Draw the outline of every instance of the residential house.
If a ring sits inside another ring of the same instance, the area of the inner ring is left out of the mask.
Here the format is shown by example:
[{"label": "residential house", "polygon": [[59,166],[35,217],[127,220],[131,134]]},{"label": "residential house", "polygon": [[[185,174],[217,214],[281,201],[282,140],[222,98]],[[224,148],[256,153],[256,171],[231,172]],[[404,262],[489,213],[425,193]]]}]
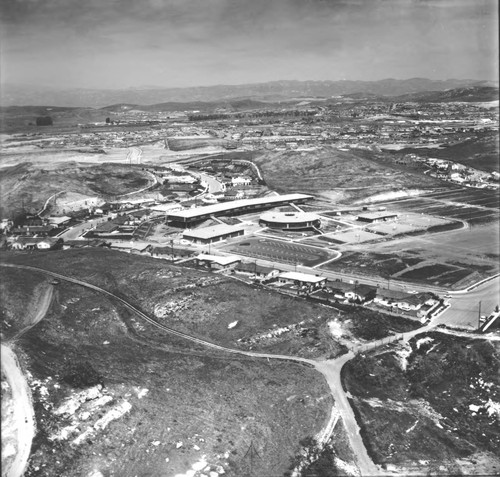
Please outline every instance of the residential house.
[{"label": "residential house", "polygon": [[236,256],[218,256],[206,254],[200,254],[195,257],[195,262],[197,266],[211,269],[216,270],[228,270],[233,268],[240,262],[240,258]]},{"label": "residential house", "polygon": [[269,280],[275,278],[279,275],[280,271],[274,268],[258,265],[254,262],[242,262],[236,265],[235,272],[247,275],[256,280],[261,281]]},{"label": "residential house", "polygon": [[284,284],[291,284],[298,287],[303,290],[309,293],[313,291],[324,287],[326,283],[327,279],[325,278],[313,275],[296,272],[283,272],[278,277],[278,282]]}]

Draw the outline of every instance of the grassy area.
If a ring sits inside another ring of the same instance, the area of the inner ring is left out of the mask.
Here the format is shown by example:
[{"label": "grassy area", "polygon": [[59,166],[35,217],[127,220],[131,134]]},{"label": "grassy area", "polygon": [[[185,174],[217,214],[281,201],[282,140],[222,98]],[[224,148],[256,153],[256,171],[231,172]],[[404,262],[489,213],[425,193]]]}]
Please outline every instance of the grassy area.
[{"label": "grassy area", "polygon": [[413,152],[421,156],[426,156],[454,161],[465,165],[471,167],[489,172],[500,170],[499,155],[499,141],[497,132],[492,131],[490,132],[476,132],[473,137],[447,147],[430,149],[407,149],[397,152],[402,153],[408,153]]},{"label": "grassy area", "polygon": [[338,188],[343,189],[338,197],[340,201],[350,203],[354,200],[361,199],[383,192],[412,188],[417,184],[420,189],[436,187],[442,183],[425,175],[389,163],[383,164],[373,152],[341,151],[330,147],[326,147],[318,150],[305,152],[290,151],[266,153],[255,160],[261,170],[266,181],[271,189],[284,193],[289,192],[298,192],[318,194],[330,197],[333,192],[339,194]]},{"label": "grassy area", "polygon": [[346,388],[353,396],[352,400],[366,445],[375,461],[381,464],[408,464],[420,461],[431,461],[452,465],[460,458],[472,458],[476,453],[485,452],[491,456],[492,467],[500,462],[500,435],[498,431],[498,416],[500,353],[499,347],[484,340],[475,340],[436,333],[432,333],[412,339],[408,345],[389,345],[385,351],[358,356],[343,368],[343,377]]},{"label": "grassy area", "polygon": [[[85,166],[70,162],[52,166],[47,164],[37,165],[26,162],[15,166],[3,168],[0,180],[0,188],[3,194],[0,206],[0,216],[4,219],[20,213],[24,209],[31,212],[37,212],[42,209],[46,200],[55,193],[62,191],[77,194],[80,198],[101,196],[105,198],[137,190],[147,186],[150,179],[148,175],[140,169],[119,165],[109,164]],[[64,195],[60,195],[58,201],[64,201]]]},{"label": "grassy area", "polygon": [[225,276],[211,274],[200,270],[172,265],[160,260],[102,249],[89,250],[71,250],[60,252],[41,252],[30,256],[10,253],[4,254],[10,261],[38,266],[90,282],[114,292],[137,305],[160,322],[170,327],[231,348],[307,357],[330,357],[343,353],[346,349],[332,333],[331,322],[337,320],[345,335],[368,340],[387,336],[393,332],[407,331],[418,326],[416,323],[360,307],[337,304],[333,307],[326,307],[316,301],[285,295],[241,282]]},{"label": "grassy area", "polygon": [[[300,299],[260,289],[225,276],[209,274],[199,270],[176,266],[160,260],[101,249],[42,253],[27,255],[5,254],[13,261],[42,267],[88,281],[118,294],[140,307],[160,322],[175,329],[230,347],[313,357],[337,355],[344,349],[329,333],[327,323],[332,314],[331,309]],[[276,335],[276,330],[289,326],[288,331]],[[270,333],[277,336],[266,337]],[[233,327],[228,326],[237,321]]]},{"label": "grassy area", "polygon": [[338,303],[333,306],[342,311],[337,320],[339,320],[350,334],[355,338],[370,341],[384,338],[395,333],[402,333],[414,330],[421,326],[418,322],[398,316],[395,316],[372,310],[360,306]]},{"label": "grassy area", "polygon": [[38,301],[43,292],[49,284],[48,278],[43,274],[28,272],[23,270],[7,269],[2,268],[2,278],[0,281],[0,329],[4,338],[8,339],[14,336],[28,324],[35,313]]},{"label": "grassy area", "polygon": [[[173,475],[186,472],[205,455],[206,466],[216,471],[220,465],[228,475],[240,476],[249,469],[245,454],[252,441],[262,458],[253,469],[261,475],[282,475],[303,437],[318,432],[327,418],[331,399],[322,377],[307,367],[281,362],[270,362],[266,360],[236,359],[231,355],[203,354],[186,348],[181,352],[172,352],[170,338],[142,325],[140,331],[132,332],[131,315],[101,295],[74,285],[61,283],[58,287],[57,297],[47,317],[23,336],[18,345],[24,356],[23,360],[31,375],[30,381],[34,394],[38,430],[27,475],[86,475],[93,470],[99,470],[105,475]],[[98,383],[105,385],[100,394],[110,400],[98,406],[97,400],[87,400],[77,412],[59,415],[56,410],[66,399]],[[117,404],[130,403],[130,410],[100,431],[95,431],[78,444],[69,444]],[[75,426],[68,438],[54,441],[51,437],[70,425]],[[149,334],[155,334],[155,340],[143,339]]]}]

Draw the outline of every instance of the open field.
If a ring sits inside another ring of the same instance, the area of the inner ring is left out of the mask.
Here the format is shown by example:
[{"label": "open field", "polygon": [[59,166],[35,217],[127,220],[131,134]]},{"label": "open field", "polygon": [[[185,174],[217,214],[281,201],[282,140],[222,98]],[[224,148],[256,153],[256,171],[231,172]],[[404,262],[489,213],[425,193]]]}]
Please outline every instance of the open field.
[{"label": "open field", "polygon": [[[204,461],[203,467],[235,476],[243,475],[249,464],[244,455],[253,441],[263,459],[254,468],[262,475],[282,475],[299,446],[300,440],[319,431],[327,420],[331,398],[322,377],[309,368],[288,363],[236,358],[183,348],[173,352],[171,339],[157,330],[147,330],[147,323],[138,324],[128,312],[97,293],[64,282],[58,285],[57,297],[45,319],[24,335],[18,342],[34,395],[37,431],[27,476],[84,475],[96,470],[109,475],[173,475],[186,472],[199,462]],[[76,402],[76,394],[92,387],[94,395],[76,409],[60,413],[56,410],[68,399]],[[113,412],[116,416],[106,427],[101,419]],[[105,386],[100,391],[93,388],[99,384]],[[122,416],[118,409],[127,409]]]},{"label": "open field", "polygon": [[23,270],[10,269],[2,270],[2,278],[0,281],[0,311],[1,317],[0,330],[5,338],[12,337],[30,323],[30,317],[34,316],[38,302],[38,298],[43,294],[44,289],[48,286],[50,279],[42,274],[36,273],[27,273]]},{"label": "open field", "polygon": [[[152,475],[174,475],[188,470],[205,456],[205,466],[215,470],[224,468],[227,475],[237,477],[247,472],[249,463],[245,455],[252,441],[262,458],[254,469],[261,475],[283,475],[299,448],[299,441],[318,432],[328,418],[331,399],[323,379],[308,367],[285,363],[226,355],[205,349],[152,327],[103,295],[63,281],[54,288],[56,294],[47,316],[19,340],[35,397],[38,432],[28,475],[74,475],[78,472],[94,470],[127,477],[148,472]],[[99,249],[95,250],[23,254],[3,253],[3,259],[42,267],[80,278],[118,293],[170,326],[231,347],[310,356],[334,355],[343,350],[336,336],[346,339],[368,339],[415,328],[418,324],[361,308],[341,306],[337,309],[251,287],[223,276],[175,266],[150,258]],[[104,384],[96,399],[90,399],[76,412],[58,414],[54,412],[66,398],[96,384]],[[68,445],[119,404],[132,407],[104,429],[85,434],[72,446]],[[31,289],[39,284],[39,275],[23,271],[18,276]],[[27,310],[19,308],[17,312],[23,316]],[[54,442],[49,436],[62,436]],[[6,291],[15,292],[17,287],[13,286]]]},{"label": "open field", "polygon": [[386,202],[383,204],[392,210],[442,217],[459,220],[465,220],[472,226],[479,225],[490,222],[498,221],[499,217],[500,199],[500,194],[495,191],[491,191],[468,189],[464,190],[450,189],[450,191],[442,191],[428,194],[414,198],[401,199],[394,201]]},{"label": "open field", "polygon": [[416,183],[420,189],[431,189],[437,187],[442,187],[442,182],[435,179],[399,166],[380,163],[373,152],[360,153],[351,151],[341,151],[332,147],[325,147],[319,150],[304,152],[293,151],[281,152],[267,152],[254,160],[260,168],[269,187],[282,193],[298,192],[318,194],[335,202],[352,203],[353,200],[361,200],[377,194],[400,190],[414,187]]},{"label": "open field", "polygon": [[85,200],[93,201],[98,197],[106,198],[141,189],[151,183],[151,179],[149,175],[138,168],[131,168],[125,165],[107,164],[88,166],[72,162],[65,163],[47,164],[38,168],[35,164],[25,163],[16,166],[3,168],[0,180],[0,189],[2,193],[0,208],[0,217],[5,218],[19,214],[23,209],[34,212],[40,211],[48,198],[57,193],[64,192],[57,197],[59,210],[67,201],[68,207],[67,214],[71,209],[71,202],[76,200],[81,202],[81,207],[85,207]]},{"label": "open field", "polygon": [[[177,330],[185,332],[231,348],[313,357],[337,355],[344,352],[341,336],[353,339],[386,336],[393,331],[399,331],[401,326],[414,326],[414,322],[409,322],[359,307],[326,307],[313,300],[306,300],[245,284],[226,276],[173,265],[162,260],[99,249],[28,254],[3,254],[5,260],[41,267],[85,280],[119,294],[136,304],[158,321]],[[338,335],[332,333],[331,322],[333,318],[340,321],[342,325]]]},{"label": "open field", "polygon": [[328,241],[333,239],[335,241],[339,243],[357,243],[376,240],[381,240],[381,235],[364,230],[360,229],[353,229],[350,230],[325,236],[322,240]]},{"label": "open field", "polygon": [[88,280],[136,303],[159,322],[175,329],[228,347],[258,350],[276,354],[286,354],[310,357],[337,355],[344,351],[342,345],[331,336],[327,323],[333,313],[330,309],[299,299],[260,289],[221,275],[208,274],[202,271],[168,264],[164,261],[104,250],[94,250],[86,253],[77,253],[69,251],[46,254],[19,255],[15,257],[17,262],[26,262],[34,266],[39,265],[64,274],[70,272],[73,276]]},{"label": "open field", "polygon": [[[413,339],[408,343],[387,346],[384,350],[357,357],[346,365],[343,371],[343,378],[347,389],[353,396],[352,401],[367,449],[375,461],[386,466],[388,470],[399,468],[417,470],[420,462],[420,472],[424,474],[431,469],[446,468],[445,475],[472,475],[472,470],[479,475],[496,475],[500,467],[500,436],[498,432],[499,370],[500,357],[498,345],[479,339],[475,340],[435,333]],[[482,455],[480,467],[475,465],[478,455]]]},{"label": "open field", "polygon": [[[409,237],[371,245],[369,250],[352,246],[342,251],[342,256],[338,259],[321,266],[322,269],[350,273],[380,276],[381,280],[392,278],[438,286],[462,288],[498,272],[498,243],[491,232],[498,234],[497,229],[492,225],[483,230],[479,227],[471,230],[446,232],[442,234],[417,237]],[[470,244],[477,242],[477,247],[471,248]],[[399,252],[394,253],[395,246]]]},{"label": "open field", "polygon": [[336,256],[330,252],[309,246],[269,239],[265,239],[251,238],[225,247],[226,251],[232,252],[254,258],[286,263],[292,263],[301,264],[307,266],[313,266]]}]

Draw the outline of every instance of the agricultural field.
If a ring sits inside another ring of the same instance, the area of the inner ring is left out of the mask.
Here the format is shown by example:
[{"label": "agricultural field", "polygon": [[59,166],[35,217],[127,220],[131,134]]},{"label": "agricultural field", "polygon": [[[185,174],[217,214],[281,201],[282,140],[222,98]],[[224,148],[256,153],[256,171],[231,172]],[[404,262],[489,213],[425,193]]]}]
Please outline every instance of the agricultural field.
[{"label": "agricultural field", "polygon": [[288,263],[302,265],[310,267],[323,262],[335,256],[332,252],[309,246],[269,239],[250,238],[224,247],[225,250],[249,257],[284,263]]},{"label": "agricultural field", "polygon": [[[244,475],[250,465],[245,456],[252,440],[263,460],[253,467],[262,475],[282,475],[300,447],[299,441],[319,431],[327,419],[332,402],[327,386],[322,377],[310,368],[285,362],[237,358],[232,355],[208,353],[177,341],[144,323],[139,324],[129,312],[100,294],[65,282],[59,284],[48,314],[16,343],[34,395],[37,431],[26,476],[74,475],[89,474],[97,468],[104,474],[126,476],[143,475],[176,475],[198,467],[231,475]],[[30,281],[30,274],[24,271],[26,283]]]},{"label": "agricultural field", "polygon": [[[493,254],[484,253],[479,249],[471,250],[467,240],[463,237],[463,249],[451,238],[447,238],[448,233],[423,239],[415,238],[406,238],[397,240],[398,253],[394,254],[395,241],[377,244],[371,247],[369,251],[360,247],[344,249],[340,258],[325,264],[320,267],[325,270],[338,271],[342,273],[353,273],[357,275],[377,276],[383,279],[395,279],[424,284],[450,288],[462,288],[498,272],[498,259],[493,259]],[[479,237],[484,239],[488,235],[484,234]],[[458,232],[449,232],[453,234]]]},{"label": "agricultural field", "polygon": [[401,199],[396,201],[385,202],[384,205],[398,211],[415,213],[465,221],[471,226],[478,226],[499,220],[500,197],[499,193],[494,191],[475,190],[471,189],[466,190],[460,189],[451,189],[448,191],[442,191],[431,193],[414,198]]},{"label": "agricultural field", "polygon": [[227,140],[223,139],[219,139],[211,137],[201,137],[197,138],[168,138],[168,143],[170,151],[179,151],[194,150],[211,146],[212,147],[216,146],[217,147],[223,146],[231,142]]},{"label": "agricultural field", "polygon": [[462,338],[434,332],[411,339],[409,343],[390,345],[376,352],[358,356],[346,365],[343,371],[343,380],[352,397],[351,401],[367,448],[373,459],[389,471],[396,469],[418,472],[419,468],[421,473],[434,472],[442,465],[453,475],[494,475],[500,470],[500,435],[498,431],[500,388],[499,376],[500,350],[498,344],[486,340]]}]

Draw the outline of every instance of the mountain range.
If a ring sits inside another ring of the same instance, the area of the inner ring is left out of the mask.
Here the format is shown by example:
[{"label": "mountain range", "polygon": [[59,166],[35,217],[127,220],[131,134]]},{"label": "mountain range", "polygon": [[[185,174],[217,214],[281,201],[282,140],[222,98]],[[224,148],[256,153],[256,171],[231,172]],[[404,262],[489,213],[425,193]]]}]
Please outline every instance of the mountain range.
[{"label": "mountain range", "polygon": [[[432,92],[438,101],[441,94],[454,90],[464,90],[461,92],[449,94],[451,102],[460,100],[451,98],[476,94],[481,88],[484,98],[498,99],[498,83],[468,79],[433,80],[422,78],[413,78],[405,80],[389,79],[374,81],[278,81],[263,83],[236,85],[223,85],[177,88],[149,87],[111,90],[105,89],[59,89],[51,87],[39,87],[28,85],[3,84],[1,90],[1,106],[37,106],[46,105],[66,107],[81,107],[102,108],[113,104],[152,105],[167,103],[220,102],[239,101],[278,102],[305,99],[330,99],[335,97],[352,95],[353,99],[378,98],[389,100],[407,96],[406,101],[425,101],[425,96]],[[468,88],[474,88],[473,92],[466,93]],[[472,99],[487,101],[491,99]]]}]

